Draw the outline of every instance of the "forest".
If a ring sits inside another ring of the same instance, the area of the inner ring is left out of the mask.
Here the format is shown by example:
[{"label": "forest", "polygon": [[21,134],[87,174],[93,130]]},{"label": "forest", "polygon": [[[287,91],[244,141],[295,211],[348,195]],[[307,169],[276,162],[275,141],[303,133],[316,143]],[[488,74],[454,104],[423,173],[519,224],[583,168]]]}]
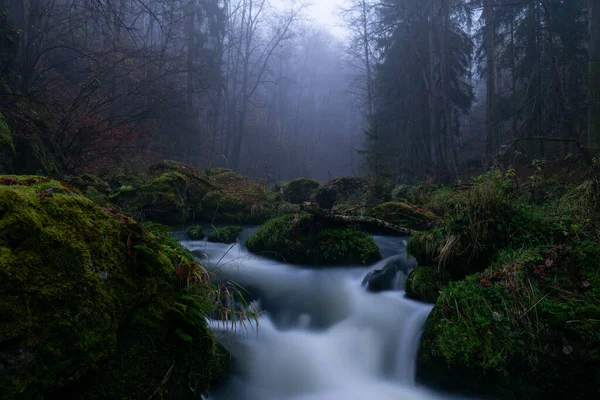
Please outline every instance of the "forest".
[{"label": "forest", "polygon": [[0,0],[0,399],[374,400],[594,398],[600,391],[600,0],[8,0]]}]

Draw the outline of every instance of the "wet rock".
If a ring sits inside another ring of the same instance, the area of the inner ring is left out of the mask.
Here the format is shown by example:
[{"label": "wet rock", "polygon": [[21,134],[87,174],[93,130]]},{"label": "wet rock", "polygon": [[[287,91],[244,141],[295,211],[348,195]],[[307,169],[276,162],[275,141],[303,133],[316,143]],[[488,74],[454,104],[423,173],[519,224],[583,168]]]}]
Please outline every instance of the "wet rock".
[{"label": "wet rock", "polygon": [[410,271],[416,267],[416,261],[412,260],[397,259],[392,261],[391,261],[381,269],[375,270],[368,273],[363,280],[362,284],[368,291],[376,293],[384,291],[397,290],[402,289],[397,286],[397,277],[398,273],[402,273],[406,277],[410,272]]}]

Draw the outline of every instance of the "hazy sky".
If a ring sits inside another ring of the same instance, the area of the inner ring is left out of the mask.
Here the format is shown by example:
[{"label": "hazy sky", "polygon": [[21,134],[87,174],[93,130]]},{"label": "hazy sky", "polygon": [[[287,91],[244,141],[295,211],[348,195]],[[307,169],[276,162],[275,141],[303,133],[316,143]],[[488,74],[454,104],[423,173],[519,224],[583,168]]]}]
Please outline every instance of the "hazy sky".
[{"label": "hazy sky", "polygon": [[342,22],[339,16],[339,9],[347,6],[350,0],[313,0],[308,2],[311,4],[307,11],[309,17],[314,23],[325,27],[338,36],[343,37],[347,34],[345,30],[342,26]]}]

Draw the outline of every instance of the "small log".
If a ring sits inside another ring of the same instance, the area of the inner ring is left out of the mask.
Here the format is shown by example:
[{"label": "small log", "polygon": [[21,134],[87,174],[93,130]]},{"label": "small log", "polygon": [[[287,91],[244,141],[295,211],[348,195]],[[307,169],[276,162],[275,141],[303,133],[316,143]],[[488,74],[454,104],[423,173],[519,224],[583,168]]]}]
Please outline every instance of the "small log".
[{"label": "small log", "polygon": [[317,219],[335,224],[346,225],[357,225],[362,230],[374,234],[386,234],[398,236],[408,236],[415,232],[414,230],[398,226],[379,219],[367,217],[349,216],[337,214],[329,210],[322,209],[313,203],[306,202],[301,205],[302,210],[313,215]]}]

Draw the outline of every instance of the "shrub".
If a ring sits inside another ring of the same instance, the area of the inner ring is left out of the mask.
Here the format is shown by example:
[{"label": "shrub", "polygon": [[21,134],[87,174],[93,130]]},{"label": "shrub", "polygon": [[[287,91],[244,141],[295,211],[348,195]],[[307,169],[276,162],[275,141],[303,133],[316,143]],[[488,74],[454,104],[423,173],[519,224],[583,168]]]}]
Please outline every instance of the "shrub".
[{"label": "shrub", "polygon": [[600,382],[600,341],[597,322],[600,318],[600,274],[596,265],[600,252],[599,244],[585,241],[566,246],[503,251],[498,257],[498,261],[482,273],[469,276],[462,281],[449,284],[442,292],[427,322],[420,359],[423,368],[458,368],[450,375],[465,374],[462,380],[477,380],[486,375],[497,376],[504,396],[525,397],[544,394],[589,396],[596,391]]},{"label": "shrub", "polygon": [[405,203],[393,202],[388,202],[378,206],[369,212],[369,216],[383,220],[396,225],[416,230],[422,230],[430,228],[438,218],[437,216],[430,211],[422,207],[412,206]]},{"label": "shrub", "polygon": [[205,235],[203,228],[204,227],[198,226],[192,226],[187,229],[187,233],[191,240],[199,240],[204,239]]},{"label": "shrub", "polygon": [[242,231],[242,228],[238,226],[228,226],[226,227],[222,227],[216,228],[213,232],[209,234],[208,239],[209,242],[217,242],[224,243],[228,244],[236,242],[239,235]]}]

